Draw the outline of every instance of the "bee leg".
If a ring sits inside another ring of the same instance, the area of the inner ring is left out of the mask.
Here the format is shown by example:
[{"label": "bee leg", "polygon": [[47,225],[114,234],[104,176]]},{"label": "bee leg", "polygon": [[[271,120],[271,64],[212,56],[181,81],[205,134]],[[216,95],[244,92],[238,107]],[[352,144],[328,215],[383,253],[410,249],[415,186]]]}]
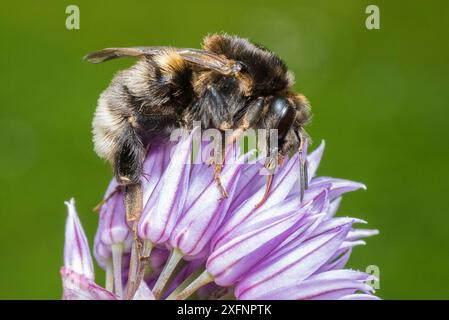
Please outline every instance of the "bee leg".
[{"label": "bee leg", "polygon": [[222,136],[221,139],[217,138],[214,142],[213,154],[212,158],[208,162],[208,166],[214,165],[214,179],[222,194],[222,199],[229,197],[225,187],[223,185],[221,179],[221,173],[224,165],[225,147],[226,143],[222,141],[224,140]]},{"label": "bee leg", "polygon": [[255,208],[258,208],[264,204],[268,197],[270,193],[275,170],[277,166],[282,166],[286,157],[282,154],[279,154],[278,158],[272,157],[267,158],[265,162],[264,166],[269,172],[269,174],[267,178],[267,182],[265,191],[264,195],[260,201],[256,204]]},{"label": "bee leg", "polygon": [[143,245],[137,234],[137,227],[142,212],[143,202],[143,192],[141,182],[125,185],[124,201],[126,220],[131,226],[133,234],[133,240],[128,277],[128,286],[126,295],[126,299],[130,299],[133,297],[139,283],[137,283],[137,273],[140,267],[140,258]]},{"label": "bee leg", "polygon": [[218,146],[216,145],[214,149],[214,154],[212,162],[214,166],[214,178],[217,184],[217,185],[220,189],[222,194],[222,198],[228,198],[228,194],[226,189],[223,185],[221,181],[221,173],[223,168],[224,162],[225,148],[225,144],[221,143],[219,144],[222,144]]},{"label": "bee leg", "polygon": [[297,136],[299,140],[299,146],[298,153],[299,151],[300,173],[300,200],[302,201],[304,197],[304,193],[308,188],[308,167],[306,150],[307,148],[307,140],[304,135],[300,132],[296,132]]},{"label": "bee leg", "polygon": [[140,217],[142,213],[143,205],[143,190],[141,182],[142,170],[142,165],[145,155],[145,148],[139,135],[135,129],[137,126],[133,117],[129,117],[122,128],[121,138],[118,143],[117,147],[117,151],[114,158],[114,173],[117,180],[120,185],[124,186],[124,204],[126,220],[132,230],[133,238],[128,279],[128,287],[126,297],[128,298],[132,297],[136,283],[136,276],[139,266],[139,262],[138,258],[142,249],[142,244],[137,234],[137,228]]},{"label": "bee leg", "polygon": [[222,198],[227,198],[228,196],[228,194],[226,190],[221,181],[221,174],[223,166],[223,164],[221,164],[213,158],[216,158],[214,157],[208,161],[208,165],[211,166],[213,165],[214,167],[214,180],[216,181],[217,185],[220,189],[222,193]]},{"label": "bee leg", "polygon": [[143,195],[142,186],[140,182],[139,183],[131,184],[125,186],[124,201],[127,222],[133,225],[132,226],[133,232],[136,233],[136,226],[142,212],[143,202]]},{"label": "bee leg", "polygon": [[133,234],[134,240],[134,244],[138,250],[136,251],[139,253],[142,246],[141,242],[137,234],[137,226],[142,212],[143,206],[143,192],[142,185],[139,181],[139,183],[131,184],[125,186],[124,199],[125,212],[126,216],[126,220],[131,226]]},{"label": "bee leg", "polygon": [[214,178],[218,186],[221,190],[222,194],[222,198],[228,198],[228,194],[225,188],[222,184],[221,179],[221,174],[223,165],[221,164],[216,164],[218,163],[214,164]]},{"label": "bee leg", "polygon": [[124,199],[124,203],[127,221],[134,224],[137,223],[142,211],[143,201],[143,194],[141,182],[140,183],[142,172],[142,165],[145,155],[145,148],[140,137],[135,129],[136,126],[134,117],[129,117],[124,124],[121,135],[114,161],[114,174],[119,184],[125,186]]},{"label": "bee leg", "polygon": [[92,211],[96,213],[100,213],[101,207],[109,201],[116,193],[120,191],[121,187],[119,184],[114,190],[97,204],[92,210]]}]

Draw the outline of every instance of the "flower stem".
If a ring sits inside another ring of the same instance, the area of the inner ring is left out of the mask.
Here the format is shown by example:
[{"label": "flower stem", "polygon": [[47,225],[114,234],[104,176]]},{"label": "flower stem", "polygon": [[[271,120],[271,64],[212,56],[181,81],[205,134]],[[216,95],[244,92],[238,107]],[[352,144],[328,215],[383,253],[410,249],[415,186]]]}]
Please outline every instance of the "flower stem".
[{"label": "flower stem", "polygon": [[112,245],[112,261],[113,265],[114,285],[114,293],[120,298],[121,298],[123,294],[122,275],[122,262],[123,246],[120,242],[119,244],[116,244]]},{"label": "flower stem", "polygon": [[161,296],[167,284],[167,283],[176,267],[182,258],[183,256],[182,252],[178,249],[174,248],[170,255],[170,256],[165,265],[152,291],[156,299],[160,299]]},{"label": "flower stem", "polygon": [[111,259],[109,259],[106,264],[106,281],[105,286],[106,290],[110,291],[111,292],[113,291],[114,281],[113,264]]},{"label": "flower stem", "polygon": [[206,270],[184,289],[179,293],[173,296],[168,297],[167,299],[184,300],[187,298],[200,288],[214,280],[213,276]]},{"label": "flower stem", "polygon": [[178,287],[174,289],[166,299],[168,300],[172,300],[173,298],[183,290],[199,276],[204,270],[204,268],[203,267],[199,267],[198,269],[190,274]]}]

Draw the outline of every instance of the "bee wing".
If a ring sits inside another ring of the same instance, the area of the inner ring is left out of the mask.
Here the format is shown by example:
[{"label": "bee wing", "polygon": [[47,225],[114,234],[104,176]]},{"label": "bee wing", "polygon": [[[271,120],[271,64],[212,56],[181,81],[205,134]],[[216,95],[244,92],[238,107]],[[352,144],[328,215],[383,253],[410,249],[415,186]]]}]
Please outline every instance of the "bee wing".
[{"label": "bee wing", "polygon": [[99,63],[121,57],[139,57],[149,55],[155,55],[164,51],[173,50],[177,52],[184,60],[201,67],[214,70],[220,73],[227,75],[233,74],[241,70],[242,65],[240,62],[232,60],[226,58],[203,50],[195,49],[188,49],[165,47],[130,47],[128,48],[106,48],[89,54],[84,57],[84,59],[92,63]]},{"label": "bee wing", "polygon": [[177,52],[187,61],[194,64],[207,69],[211,69],[225,75],[229,75],[234,74],[241,70],[242,66],[240,62],[229,59],[203,50],[193,49],[177,49]]},{"label": "bee wing", "polygon": [[137,57],[142,56],[145,54],[142,50],[138,48],[134,48],[130,47],[131,48],[107,48],[94,52],[90,53],[83,57],[86,60],[90,62],[95,64],[121,57]]}]

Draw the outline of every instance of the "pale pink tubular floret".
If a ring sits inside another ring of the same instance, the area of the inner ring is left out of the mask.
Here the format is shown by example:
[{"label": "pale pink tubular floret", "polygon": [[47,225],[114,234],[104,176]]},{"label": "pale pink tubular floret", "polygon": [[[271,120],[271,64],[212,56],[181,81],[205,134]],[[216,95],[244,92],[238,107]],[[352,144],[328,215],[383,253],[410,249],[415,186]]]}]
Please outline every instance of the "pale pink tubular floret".
[{"label": "pale pink tubular floret", "polygon": [[[118,243],[124,243],[129,250],[132,236],[126,221],[124,204],[123,203],[123,191],[121,187],[114,194],[110,200],[102,206],[102,210],[100,214],[99,229],[101,242],[108,246]],[[117,184],[114,178],[109,187],[108,194],[114,192],[117,187]]]},{"label": "pale pink tubular floret", "polygon": [[151,255],[149,261],[151,267],[153,271],[160,271],[163,267],[169,255],[169,251],[164,248],[157,248],[157,247],[152,250]]},{"label": "pale pink tubular floret", "polygon": [[[216,246],[218,242],[229,235],[235,228],[256,216],[260,212],[267,208],[271,207],[285,200],[291,190],[299,179],[299,158],[296,154],[292,159],[288,160],[280,169],[273,179],[272,190],[269,195],[266,202],[261,206],[256,208],[256,206],[265,193],[265,186],[263,185],[255,192],[245,200],[232,212],[226,217],[223,224],[217,232],[212,241],[212,246]],[[266,176],[260,175],[259,178],[265,180]],[[281,184],[283,186],[278,188]]]},{"label": "pale pink tubular floret", "polygon": [[302,300],[337,299],[349,294],[353,294],[358,291],[369,293],[374,289],[365,282],[371,277],[365,273],[351,270],[333,270],[313,275],[305,280],[299,282],[274,289],[270,291],[264,291],[252,296],[249,292],[245,292],[238,298],[245,299],[265,299],[284,300],[289,299]]},{"label": "pale pink tubular floret", "polygon": [[312,236],[308,240],[290,248],[280,255],[276,252],[272,253],[277,256],[276,259],[270,259],[268,263],[262,263],[254,269],[245,277],[240,281],[236,288],[236,296],[250,298],[258,299],[260,294],[268,294],[272,291],[282,287],[301,282],[311,275],[332,256],[339,246],[344,240],[351,226],[351,222],[334,228],[332,227]]},{"label": "pale pink tubular floret", "polygon": [[320,193],[321,193],[323,189],[328,189],[329,196],[329,200],[332,202],[338,199],[342,194],[360,189],[366,189],[365,185],[355,182],[349,180],[332,178],[328,177],[316,177],[309,182],[309,187],[307,191],[304,195],[304,202],[310,201]]},{"label": "pale pink tubular floret", "polygon": [[61,268],[61,275],[63,283],[63,299],[74,300],[93,300],[116,299],[115,295],[94,283],[94,271],[90,252],[87,239],[75,209],[74,199],[66,203],[68,210],[68,215],[66,225],[64,252],[64,267]]},{"label": "pale pink tubular floret", "polygon": [[[349,258],[351,246],[345,246],[349,239],[348,235],[353,223],[362,221],[350,218],[337,218],[332,220],[325,221],[309,235],[305,233],[299,234],[297,238],[280,247],[265,258],[263,262],[242,278],[236,287],[235,295],[240,299],[336,299],[347,294],[351,294],[357,291],[372,292],[371,287],[365,283],[370,276],[364,273],[358,273],[362,277],[356,281],[349,277],[350,273],[344,273],[342,269]],[[288,291],[294,292],[298,289],[301,293],[292,294]],[[326,281],[322,281],[322,274],[326,275]],[[329,273],[329,271],[342,271],[339,273]],[[368,232],[364,236],[375,232]],[[308,292],[307,288],[313,291]]]},{"label": "pale pink tubular floret", "polygon": [[[64,266],[60,269],[63,285],[63,299],[68,300],[116,300],[120,298],[114,294],[98,285],[94,281],[94,273],[91,256],[86,236],[76,213],[73,199],[66,203],[69,212],[66,225],[66,231],[64,253]],[[154,298],[150,290],[143,281],[135,294],[134,299],[141,299],[150,300]]]},{"label": "pale pink tubular floret", "polygon": [[316,149],[307,156],[308,168],[308,174],[309,182],[315,176],[320,163],[324,152],[325,145],[325,141],[323,140],[318,148]]},{"label": "pale pink tubular floret", "polygon": [[337,250],[331,258],[314,273],[316,274],[327,271],[343,269],[346,264],[348,261],[352,252],[352,248],[348,248],[350,249],[341,249]]},{"label": "pale pink tubular floret", "polygon": [[342,196],[338,197],[331,202],[330,205],[329,209],[326,215],[326,218],[330,218],[334,217],[341,203],[342,197],[340,197]]},{"label": "pale pink tubular floret", "polygon": [[68,268],[63,267],[61,270],[61,274],[63,282],[63,300],[115,300],[118,298],[114,294],[96,284],[90,279],[81,274],[76,273]]},{"label": "pale pink tubular floret", "polygon": [[244,233],[237,235],[228,241],[224,242],[212,249],[212,252],[207,261],[207,269],[214,277],[216,283],[220,285],[227,286],[233,285],[239,279],[252,268],[260,262],[265,256],[271,252],[293,232],[300,226],[302,221],[296,212],[282,212],[277,215],[278,219],[268,218],[267,221],[261,221],[255,224],[253,228],[249,228]]},{"label": "pale pink tubular floret", "polygon": [[75,208],[75,202],[73,198],[69,201],[65,202],[68,210],[68,216],[66,221],[64,255],[64,266],[72,271],[82,275],[87,279],[94,280],[94,270],[90,251],[87,239],[81,224]]},{"label": "pale pink tubular floret", "polygon": [[170,160],[170,151],[173,147],[172,143],[164,144],[155,142],[149,145],[146,158],[143,164],[143,169],[142,167],[143,175],[142,179],[143,185],[143,203],[146,204],[156,187],[158,183],[161,178],[164,171]]},{"label": "pale pink tubular floret", "polygon": [[102,205],[100,215],[98,227],[94,243],[94,255],[100,265],[104,268],[107,260],[111,258],[112,252],[112,246],[119,244],[123,246],[123,252],[129,252],[131,248],[132,238],[132,233],[126,221],[125,211],[123,201],[123,188],[118,188],[118,184],[114,178],[110,184],[105,195],[105,198],[109,198],[107,202]]},{"label": "pale pink tubular floret", "polygon": [[144,239],[148,239],[153,243],[164,243],[168,240],[182,210],[187,196],[191,165],[190,156],[191,158],[191,147],[193,134],[190,134],[177,144],[173,152],[173,156],[168,164],[144,208],[138,229],[139,236]]},{"label": "pale pink tubular floret", "polygon": [[[228,197],[224,199],[221,190],[216,186],[215,181],[211,181],[199,195],[196,199],[192,201],[189,207],[186,207],[175,228],[171,236],[170,243],[172,247],[179,248],[184,255],[188,258],[197,256],[205,250],[209,244],[211,238],[215,233],[228,211],[229,206],[233,198],[245,157],[241,157],[235,161],[225,164],[221,176],[221,182],[228,192]],[[203,169],[209,171],[206,165]]]}]

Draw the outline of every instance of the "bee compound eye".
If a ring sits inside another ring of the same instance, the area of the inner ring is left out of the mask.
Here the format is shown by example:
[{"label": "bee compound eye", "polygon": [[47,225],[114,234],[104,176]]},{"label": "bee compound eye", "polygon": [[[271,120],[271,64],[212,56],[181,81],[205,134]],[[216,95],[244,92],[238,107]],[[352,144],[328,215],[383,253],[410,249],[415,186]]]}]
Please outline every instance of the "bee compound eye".
[{"label": "bee compound eye", "polygon": [[272,102],[271,103],[271,109],[272,113],[278,117],[280,119],[284,117],[287,112],[289,105],[286,99],[280,98],[274,98]]},{"label": "bee compound eye", "polygon": [[271,105],[271,111],[273,115],[277,118],[278,139],[282,139],[285,137],[293,122],[295,114],[294,110],[289,104],[285,98],[277,97],[272,100]]}]

